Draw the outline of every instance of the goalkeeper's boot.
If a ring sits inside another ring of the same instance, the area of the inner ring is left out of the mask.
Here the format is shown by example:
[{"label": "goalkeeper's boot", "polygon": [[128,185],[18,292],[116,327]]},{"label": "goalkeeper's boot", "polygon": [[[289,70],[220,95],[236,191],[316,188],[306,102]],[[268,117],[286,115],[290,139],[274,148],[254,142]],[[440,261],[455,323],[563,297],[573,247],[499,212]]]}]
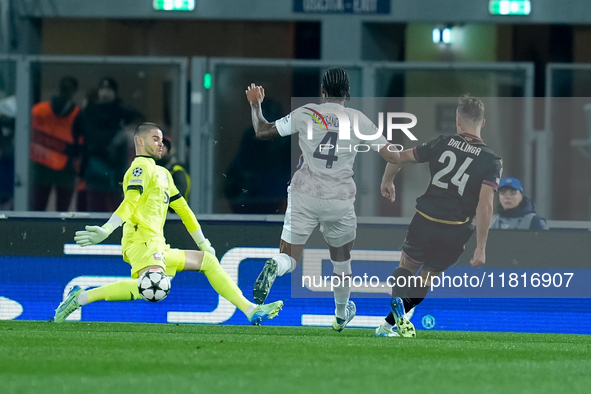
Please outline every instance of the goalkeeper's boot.
[{"label": "goalkeeper's boot", "polygon": [[264,303],[277,276],[277,271],[278,267],[276,261],[272,259],[267,260],[263,269],[256,280],[254,286],[253,290],[253,294],[255,302],[260,305]]},{"label": "goalkeeper's boot", "polygon": [[262,305],[257,305],[251,315],[247,316],[249,320],[252,325],[260,325],[260,323],[269,319],[272,319],[277,316],[283,305],[283,301],[277,301],[270,304]]},{"label": "goalkeeper's boot", "polygon": [[346,318],[344,319],[335,316],[332,326],[333,331],[341,332],[351,320],[355,317],[356,313],[356,306],[353,301],[349,300],[346,307]]},{"label": "goalkeeper's boot", "polygon": [[397,330],[401,337],[413,338],[416,337],[416,332],[414,326],[405,316],[404,304],[401,298],[397,297],[391,299],[391,309],[394,316],[396,322],[396,326]]},{"label": "goalkeeper's boot", "polygon": [[79,286],[75,286],[68,294],[65,300],[62,301],[56,310],[54,318],[54,323],[61,323],[65,321],[67,317],[75,311],[80,308],[77,298],[79,294],[82,290]]},{"label": "goalkeeper's boot", "polygon": [[375,336],[378,337],[400,337],[400,335],[396,332],[391,329],[387,329],[381,325],[375,329]]}]

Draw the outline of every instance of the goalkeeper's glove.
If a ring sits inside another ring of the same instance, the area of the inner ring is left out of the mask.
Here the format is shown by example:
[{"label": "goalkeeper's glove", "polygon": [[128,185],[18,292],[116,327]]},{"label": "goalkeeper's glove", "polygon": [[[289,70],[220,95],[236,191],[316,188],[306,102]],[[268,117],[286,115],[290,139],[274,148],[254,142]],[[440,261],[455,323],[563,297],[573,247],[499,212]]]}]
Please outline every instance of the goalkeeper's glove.
[{"label": "goalkeeper's glove", "polygon": [[201,251],[208,252],[215,256],[215,250],[211,245],[210,241],[204,237],[202,230],[200,228],[190,233],[192,237]]},{"label": "goalkeeper's glove", "polygon": [[101,227],[97,226],[85,226],[85,230],[81,231],[77,231],[74,238],[77,244],[83,247],[97,244],[103,241],[113,232],[114,228],[110,223],[107,223]]}]

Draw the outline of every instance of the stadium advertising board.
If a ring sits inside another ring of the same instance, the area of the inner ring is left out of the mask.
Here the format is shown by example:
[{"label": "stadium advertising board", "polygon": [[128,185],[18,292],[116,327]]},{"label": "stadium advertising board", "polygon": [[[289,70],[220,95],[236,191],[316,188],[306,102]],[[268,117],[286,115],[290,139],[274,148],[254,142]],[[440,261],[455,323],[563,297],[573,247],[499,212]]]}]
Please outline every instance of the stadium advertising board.
[{"label": "stadium advertising board", "polygon": [[[485,269],[470,268],[464,256],[456,267],[445,273],[450,277],[448,289],[441,283],[416,310],[411,320],[419,329],[452,330],[590,333],[591,303],[586,294],[558,292],[559,288],[565,289],[567,272],[573,273],[569,287],[581,282],[591,271],[583,260],[590,255],[589,231],[562,231],[553,232],[492,231],[489,242],[489,262]],[[51,219],[1,220],[0,228],[4,239],[0,259],[0,319],[33,320],[50,320],[58,304],[74,284],[86,288],[103,285],[129,276],[129,266],[121,259],[121,247],[114,243],[120,235],[116,233],[102,245],[80,249],[70,238],[83,221]],[[124,322],[230,324],[249,324],[243,315],[232,305],[214,292],[203,274],[189,273],[174,277],[171,294],[162,302],[152,303],[141,300],[130,302],[98,302],[84,307],[70,316],[69,320]],[[364,286],[354,286],[352,297],[357,304],[358,314],[351,323],[351,327],[376,327],[388,311],[389,288],[381,287],[400,257],[399,245],[404,237],[406,225],[361,224],[353,258],[353,273],[366,282]],[[328,281],[327,288],[315,287],[313,277],[330,274],[330,261],[320,233],[314,233],[305,254],[303,263],[292,275],[278,278],[269,297],[269,301],[284,300],[284,309],[277,318],[265,324],[295,326],[305,325],[328,326],[333,321],[334,305]],[[217,245],[220,262],[248,298],[252,298],[253,284],[265,261],[279,251],[274,244],[281,230],[281,222],[203,221],[213,245]],[[177,247],[194,248],[180,220],[171,220],[164,231]],[[565,260],[557,260],[560,252],[556,246],[566,244],[578,245],[567,267]],[[478,276],[484,287],[472,287],[471,276]],[[538,287],[532,286],[532,278],[534,273],[540,273]],[[525,252],[521,246],[525,242],[536,246]],[[384,240],[390,240],[391,249],[383,248]],[[562,274],[562,284],[556,274],[559,270]],[[555,267],[557,261],[562,261],[560,269]],[[308,275],[311,282],[302,283]],[[494,288],[490,288],[491,275]]]}]

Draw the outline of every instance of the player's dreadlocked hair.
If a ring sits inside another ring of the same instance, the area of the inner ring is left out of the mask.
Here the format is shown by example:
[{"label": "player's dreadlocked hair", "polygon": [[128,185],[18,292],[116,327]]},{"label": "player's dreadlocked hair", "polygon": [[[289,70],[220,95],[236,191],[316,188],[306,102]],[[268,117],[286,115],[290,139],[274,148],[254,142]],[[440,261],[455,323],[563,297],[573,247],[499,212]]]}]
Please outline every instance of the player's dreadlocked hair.
[{"label": "player's dreadlocked hair", "polygon": [[350,82],[349,77],[347,73],[344,69],[337,67],[331,67],[323,74],[322,81],[322,86],[326,92],[328,97],[343,98],[350,99],[350,95],[349,91],[350,87]]},{"label": "player's dreadlocked hair", "polygon": [[472,122],[476,124],[481,122],[484,118],[484,105],[482,101],[478,98],[470,96],[469,94],[465,94],[458,99],[458,106],[457,110],[459,116]]}]

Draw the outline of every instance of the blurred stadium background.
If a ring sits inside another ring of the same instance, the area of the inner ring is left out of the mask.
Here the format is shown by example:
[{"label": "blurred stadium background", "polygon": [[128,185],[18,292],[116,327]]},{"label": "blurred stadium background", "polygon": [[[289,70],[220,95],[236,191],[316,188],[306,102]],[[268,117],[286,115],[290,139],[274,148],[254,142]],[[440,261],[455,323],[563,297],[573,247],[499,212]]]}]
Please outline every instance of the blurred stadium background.
[{"label": "blurred stadium background", "polygon": [[[233,247],[277,247],[285,204],[285,188],[293,162],[289,144],[260,144],[252,139],[250,116],[243,89],[252,81],[266,88],[269,119],[278,118],[290,112],[292,97],[316,97],[319,92],[321,75],[328,66],[340,65],[350,73],[352,97],[383,97],[402,112],[420,111],[417,135],[421,141],[453,131],[455,97],[467,92],[484,99],[488,109],[484,140],[505,159],[505,175],[521,178],[527,195],[536,201],[539,213],[548,219],[552,232],[562,236],[537,238],[529,232],[511,232],[511,237],[492,230],[489,245],[491,266],[503,267],[530,259],[535,267],[588,268],[591,220],[591,128],[589,106],[591,102],[591,6],[587,0],[566,0],[559,3],[546,0],[281,0],[98,0],[0,0],[0,110],[2,133],[0,148],[0,240],[0,318],[38,320],[49,319],[68,285],[80,275],[126,276],[127,267],[116,253],[97,258],[73,256],[66,252],[76,227],[109,217],[107,213],[85,212],[79,204],[83,187],[78,187],[67,213],[56,211],[56,194],[51,194],[46,211],[32,211],[31,108],[55,95],[60,79],[69,75],[80,82],[75,102],[82,107],[90,101],[101,78],[109,77],[117,81],[120,100],[160,126],[172,141],[176,157],[185,164],[193,180],[189,203],[203,223],[217,250],[223,254]],[[546,325],[555,318],[533,301],[521,304],[510,316],[511,328],[497,323],[501,313],[489,314],[486,303],[426,301],[415,318],[420,328],[423,316],[456,316],[446,324],[432,325],[428,318],[426,328],[589,333],[591,303],[584,299],[568,304],[554,299],[556,313],[571,313],[572,326]],[[356,162],[357,210],[362,229],[380,226],[396,228],[395,234],[379,245],[362,237],[356,246],[363,249],[397,250],[413,211],[415,198],[424,190],[427,167],[410,169],[397,180],[398,201],[392,206],[380,197],[378,187],[383,164],[365,156]],[[168,299],[149,316],[144,304],[128,316],[116,306],[91,306],[81,319],[90,320],[166,322],[168,310],[212,312],[216,307],[211,291],[191,305]],[[313,313],[331,314],[330,300],[321,299],[314,308],[302,301],[277,324],[303,324],[303,315]],[[248,255],[252,267],[240,273],[246,295],[262,260]],[[377,316],[382,316],[383,298],[366,307]],[[178,284],[189,292],[208,285],[188,281]],[[175,227],[172,231],[179,246],[192,246]],[[30,295],[35,288],[48,297],[42,301]],[[230,316],[217,322],[243,324]],[[477,320],[467,318],[473,310],[480,310]],[[238,230],[245,227],[253,229],[246,236]],[[131,125],[122,129],[127,136],[134,129]],[[115,233],[110,243],[119,243]]]},{"label": "blurred stadium background", "polygon": [[[14,151],[15,162],[14,177],[4,172],[2,192],[15,195],[12,210],[29,211],[29,165],[30,109],[35,103],[55,96],[60,77],[73,76],[80,82],[76,100],[79,105],[104,75],[118,80],[120,99],[163,127],[175,143],[176,152],[195,180],[190,204],[198,214],[234,213],[225,176],[240,148],[243,132],[249,128],[250,120],[243,94],[244,86],[252,81],[267,87],[267,95],[277,103],[276,117],[289,112],[291,97],[317,97],[321,73],[327,66],[337,64],[346,67],[352,77],[352,95],[359,97],[454,97],[464,92],[483,97],[526,98],[521,116],[510,121],[518,126],[505,133],[491,122],[486,138],[505,159],[505,174],[522,179],[528,195],[536,201],[540,214],[550,220],[588,220],[591,168],[586,157],[571,146],[571,141],[589,138],[584,109],[585,100],[576,103],[561,122],[552,117],[552,110],[563,112],[553,100],[533,100],[545,97],[587,97],[591,84],[590,47],[589,3],[583,0],[572,0],[559,4],[547,1],[450,0],[444,3],[434,0],[416,2],[401,0],[288,0],[284,1],[262,0],[104,0],[96,3],[71,0],[0,0],[0,99],[16,96]],[[400,205],[393,209],[379,203],[369,172],[359,168],[361,189],[358,198],[362,216],[409,216],[418,190],[411,185],[400,188]],[[445,111],[445,102],[434,103],[423,123],[432,134],[446,132],[446,116],[435,116],[436,111]],[[77,210],[75,197],[70,208]]]}]

